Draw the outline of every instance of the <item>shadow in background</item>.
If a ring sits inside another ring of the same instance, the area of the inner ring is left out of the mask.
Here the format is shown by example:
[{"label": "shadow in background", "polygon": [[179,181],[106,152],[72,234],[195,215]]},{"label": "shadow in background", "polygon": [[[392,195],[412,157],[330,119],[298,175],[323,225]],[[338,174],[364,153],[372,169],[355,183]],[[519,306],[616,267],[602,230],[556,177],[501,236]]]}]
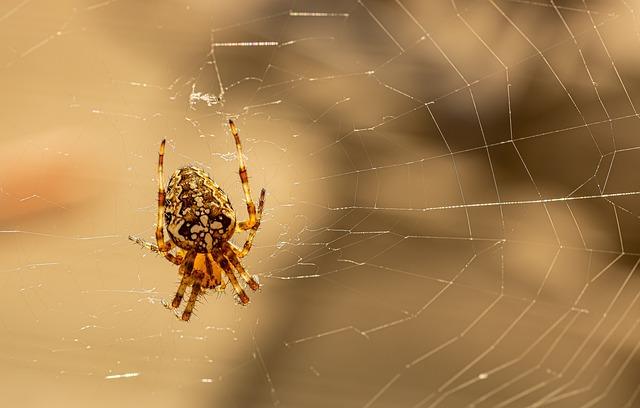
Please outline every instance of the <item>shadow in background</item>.
[{"label": "shadow in background", "polygon": [[[0,312],[2,375],[6,402],[30,406],[121,406],[344,407],[633,407],[638,405],[638,300],[640,296],[637,151],[640,26],[637,5],[627,2],[413,1],[303,2],[167,2],[151,5],[113,0],[104,2],[27,0],[8,3],[0,9],[3,110],[0,170],[0,229],[4,253],[0,277],[6,307]],[[157,147],[160,139],[168,138],[165,175],[187,162],[206,168],[230,196],[239,214],[245,213],[232,140],[225,121],[237,117],[254,195],[264,186],[269,191],[263,223],[245,265],[264,285],[246,308],[236,305],[231,294],[206,296],[189,325],[180,322],[160,305],[177,290],[177,267],[126,242],[129,233],[152,239],[155,210]]]}]

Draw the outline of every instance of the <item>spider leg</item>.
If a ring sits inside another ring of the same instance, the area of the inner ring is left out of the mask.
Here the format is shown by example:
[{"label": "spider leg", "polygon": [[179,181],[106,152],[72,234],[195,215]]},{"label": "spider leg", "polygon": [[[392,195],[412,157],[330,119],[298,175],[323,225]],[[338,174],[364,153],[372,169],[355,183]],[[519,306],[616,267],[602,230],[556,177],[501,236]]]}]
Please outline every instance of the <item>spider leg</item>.
[{"label": "spider leg", "polygon": [[137,237],[133,235],[129,235],[128,238],[130,240],[151,251],[157,253],[161,253],[158,249],[157,245],[148,242],[141,238]]},{"label": "spider leg", "polygon": [[186,256],[183,263],[180,265],[179,272],[182,276],[182,278],[178,288],[175,296],[171,304],[172,308],[178,308],[184,296],[186,289],[193,281],[192,277],[194,262],[196,255],[196,251],[189,251]]},{"label": "spider leg", "polygon": [[164,215],[165,193],[164,188],[163,165],[165,146],[166,141],[163,139],[160,145],[158,161],[158,205],[156,231],[156,245],[150,244],[138,238],[130,236],[129,239],[130,239],[146,248],[163,255],[167,260],[179,266],[184,260],[184,255],[179,253],[177,256],[169,253],[173,246],[171,241],[164,241]]},{"label": "spider leg", "polygon": [[141,238],[129,234],[129,240],[130,240],[153,252],[157,253],[161,255],[171,262],[176,265],[181,265],[184,260],[184,254],[180,249],[177,255],[174,255],[168,252],[176,246],[170,241],[165,242],[165,248],[167,252],[162,252],[159,250],[157,245],[147,242]]},{"label": "spider leg", "polygon": [[221,269],[215,266],[213,262],[211,254],[205,254],[205,264],[206,274],[210,277],[208,288],[215,288],[219,287],[222,283]]},{"label": "spider leg", "polygon": [[249,220],[243,222],[239,222],[236,227],[238,230],[247,230],[252,229],[258,220],[258,218],[255,205],[251,197],[250,189],[246,167],[244,163],[244,158],[242,152],[242,148],[237,128],[234,122],[229,118],[229,123],[233,137],[234,137],[239,165],[239,173],[245,197],[249,219]]},{"label": "spider leg", "polygon": [[175,296],[171,304],[171,307],[175,309],[179,307],[182,300],[187,287],[190,280],[190,276],[183,276],[180,283]]},{"label": "spider leg", "polygon": [[243,305],[249,304],[249,298],[243,289],[240,285],[236,277],[228,260],[220,253],[216,252],[214,255],[216,263],[218,263],[227,276],[240,300]]},{"label": "spider leg", "polygon": [[158,209],[157,213],[156,238],[158,252],[162,253],[163,255],[169,251],[169,250],[164,240],[164,214],[165,196],[163,170],[163,163],[166,139],[163,139],[160,145],[159,151],[157,175],[158,183]]},{"label": "spider leg", "polygon": [[192,287],[190,295],[185,309],[182,314],[181,318],[184,322],[189,320],[195,305],[197,298],[201,292],[201,287],[199,283],[194,283]]},{"label": "spider leg", "polygon": [[[177,265],[181,265],[184,261],[185,257],[185,251],[179,248],[177,250],[177,254],[173,255],[169,253],[164,253],[164,257],[171,262]],[[166,243],[171,249],[175,246],[171,241],[167,241]]]},{"label": "spider leg", "polygon": [[243,257],[250,251],[252,244],[254,238],[260,225],[262,214],[264,207],[265,198],[266,190],[262,188],[258,206],[256,222],[252,228],[250,229],[249,234],[242,248],[236,247],[233,243],[229,242],[228,243],[239,258]]},{"label": "spider leg", "polygon": [[233,266],[239,273],[252,290],[256,291],[259,287],[259,285],[256,281],[244,268],[238,258],[236,254],[230,246],[223,246],[224,254],[225,256]]}]

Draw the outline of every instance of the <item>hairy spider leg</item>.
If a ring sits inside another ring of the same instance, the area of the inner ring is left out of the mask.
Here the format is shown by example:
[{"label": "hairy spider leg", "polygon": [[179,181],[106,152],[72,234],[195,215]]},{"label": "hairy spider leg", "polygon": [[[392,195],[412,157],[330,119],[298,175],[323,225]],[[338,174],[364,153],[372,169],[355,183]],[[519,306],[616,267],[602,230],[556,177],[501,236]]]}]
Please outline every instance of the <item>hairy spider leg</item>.
[{"label": "hairy spider leg", "polygon": [[143,239],[135,236],[133,235],[129,235],[128,238],[132,241],[153,252],[159,253],[160,252],[158,249],[157,245],[147,242]]},{"label": "hairy spider leg", "polygon": [[249,304],[249,298],[243,289],[240,285],[236,277],[228,260],[220,253],[216,251],[214,254],[215,260],[220,266],[227,276],[240,300],[243,305]]},{"label": "hairy spider leg", "polygon": [[222,285],[222,280],[221,271],[219,267],[214,266],[211,254],[205,254],[205,266],[207,275],[210,277],[208,288],[214,289]]},{"label": "hairy spider leg", "polygon": [[229,119],[229,123],[233,137],[234,137],[239,165],[239,173],[245,197],[249,219],[248,221],[240,222],[236,225],[236,229],[244,231],[253,228],[257,221],[256,208],[251,196],[247,172],[242,151],[242,148],[237,128],[233,120]]},{"label": "hairy spider leg", "polygon": [[[168,252],[164,253],[164,254],[158,249],[157,245],[150,243],[146,241],[141,238],[131,235],[129,235],[128,239],[153,252],[158,253],[162,255],[171,262],[176,265],[181,265],[184,260],[184,251],[178,248],[178,252],[176,256]],[[165,242],[167,252],[170,251],[176,246],[170,241]]]},{"label": "hairy spider leg", "polygon": [[201,287],[199,283],[194,283],[192,287],[190,295],[188,300],[187,305],[184,310],[181,317],[184,322],[189,320],[196,303],[197,298],[201,292]]},{"label": "hairy spider leg", "polygon": [[169,253],[173,246],[170,241],[164,242],[164,208],[165,198],[163,170],[163,163],[166,139],[163,139],[160,145],[158,163],[158,206],[156,232],[156,245],[154,248],[153,244],[148,243],[138,238],[130,236],[129,239],[153,251],[161,254],[168,260],[176,265],[180,265],[185,257],[179,253],[177,257]]},{"label": "hairy spider leg", "polygon": [[243,246],[243,248],[239,248],[232,243],[228,242],[231,247],[238,257],[241,258],[245,256],[250,251],[252,244],[254,238],[260,225],[262,215],[264,207],[265,197],[267,191],[263,188],[260,195],[257,213],[256,224],[250,229],[248,237]]},{"label": "hairy spider leg", "polygon": [[256,291],[259,287],[259,285],[249,273],[243,267],[235,253],[230,246],[224,246],[224,255],[239,273],[252,290]]},{"label": "hairy spider leg", "polygon": [[157,173],[158,189],[158,209],[157,214],[156,237],[157,245],[159,252],[164,253],[168,252],[164,240],[163,230],[164,228],[164,214],[165,196],[163,170],[163,164],[166,140],[164,138],[160,145],[159,152]]},{"label": "hairy spider leg", "polygon": [[171,305],[174,308],[178,308],[184,296],[186,289],[193,280],[191,275],[192,275],[194,263],[196,255],[196,251],[189,251],[186,256],[181,266],[180,264],[179,272],[182,276],[181,281]]}]

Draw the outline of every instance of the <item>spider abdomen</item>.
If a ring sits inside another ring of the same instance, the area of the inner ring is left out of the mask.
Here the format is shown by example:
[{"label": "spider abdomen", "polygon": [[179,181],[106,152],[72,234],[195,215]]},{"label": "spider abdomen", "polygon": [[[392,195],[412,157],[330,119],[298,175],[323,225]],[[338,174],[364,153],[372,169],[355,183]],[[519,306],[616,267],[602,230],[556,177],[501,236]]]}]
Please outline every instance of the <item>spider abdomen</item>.
[{"label": "spider abdomen", "polygon": [[220,246],[220,242],[229,240],[235,231],[236,220],[234,211],[226,194],[211,178],[203,169],[193,166],[179,168],[171,177],[167,189],[165,203],[165,219],[168,233],[173,241],[177,246],[186,250],[194,250],[200,253],[212,252],[213,249]]}]

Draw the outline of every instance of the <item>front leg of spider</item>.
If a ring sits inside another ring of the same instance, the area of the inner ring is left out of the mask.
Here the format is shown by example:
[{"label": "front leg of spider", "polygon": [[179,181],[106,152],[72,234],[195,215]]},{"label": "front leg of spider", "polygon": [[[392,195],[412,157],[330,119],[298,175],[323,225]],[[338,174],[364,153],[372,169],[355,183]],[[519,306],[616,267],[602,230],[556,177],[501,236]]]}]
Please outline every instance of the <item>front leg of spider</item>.
[{"label": "front leg of spider", "polygon": [[[248,221],[236,222],[236,214],[226,194],[202,168],[194,166],[181,167],[172,174],[165,192],[163,173],[165,141],[161,142],[158,161],[158,184],[156,238],[156,243],[152,244],[133,236],[128,237],[133,241],[148,249],[161,255],[171,262],[179,266],[180,283],[170,307],[176,309],[180,307],[187,291],[191,288],[184,311],[179,316],[184,322],[190,319],[198,299],[207,289],[224,290],[226,284],[224,277],[228,278],[242,305],[249,304],[249,298],[237,278],[236,272],[245,284],[255,291],[259,289],[259,284],[245,269],[239,260],[249,252],[261,220],[266,192],[262,189],[257,210],[252,199],[238,131],[233,121],[229,119],[229,125],[234,138],[239,166],[239,174],[248,211]],[[242,248],[235,247],[230,241],[235,232],[248,231],[248,236]],[[165,228],[168,236],[165,241]],[[175,248],[176,254],[171,253]]]}]

